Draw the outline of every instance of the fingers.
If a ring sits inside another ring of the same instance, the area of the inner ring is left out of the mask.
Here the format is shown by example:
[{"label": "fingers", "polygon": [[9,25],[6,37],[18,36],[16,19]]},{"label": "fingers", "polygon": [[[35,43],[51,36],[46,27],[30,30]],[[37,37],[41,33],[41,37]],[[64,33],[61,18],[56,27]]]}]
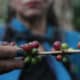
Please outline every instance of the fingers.
[{"label": "fingers", "polygon": [[3,41],[1,45],[5,45],[3,46],[9,45],[9,43],[5,41]]},{"label": "fingers", "polygon": [[9,46],[0,46],[0,59],[3,58],[12,58],[16,56],[16,52],[19,50],[20,50],[22,49],[16,46],[12,46],[8,45]]},{"label": "fingers", "polygon": [[[1,41],[0,50],[0,59],[3,58],[11,58],[15,56],[17,54],[15,54],[18,47],[17,48],[15,45],[17,44],[14,42],[10,42],[10,43],[5,41]],[[12,47],[14,46],[15,46],[16,47]]]},{"label": "fingers", "polygon": [[24,63],[23,60],[19,59],[12,59],[14,60],[8,59],[10,60],[0,60],[0,67],[11,68],[22,68]]},{"label": "fingers", "polygon": [[16,44],[16,42],[10,42],[10,44],[8,45],[15,46]]},{"label": "fingers", "polygon": [[16,45],[16,41],[15,43],[14,41],[9,43],[10,42],[3,41],[2,40],[1,45],[5,46],[10,45],[11,46],[15,46]]},{"label": "fingers", "polygon": [[14,60],[16,59],[12,60],[8,59],[10,60],[0,60],[0,74],[7,72],[8,72],[15,69],[19,69],[23,68],[24,64],[24,61],[20,59]]}]

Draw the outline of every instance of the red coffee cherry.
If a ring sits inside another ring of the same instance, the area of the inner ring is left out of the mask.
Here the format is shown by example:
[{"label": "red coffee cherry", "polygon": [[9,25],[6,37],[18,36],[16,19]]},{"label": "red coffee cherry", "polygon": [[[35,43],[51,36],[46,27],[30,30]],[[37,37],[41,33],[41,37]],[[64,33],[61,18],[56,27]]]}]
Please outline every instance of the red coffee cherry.
[{"label": "red coffee cherry", "polygon": [[56,41],[53,43],[53,47],[57,50],[60,50],[61,48],[61,42],[60,41]]},{"label": "red coffee cherry", "polygon": [[24,45],[20,47],[25,51],[30,51],[32,48],[32,46],[27,44],[28,45]]},{"label": "red coffee cherry", "polygon": [[56,58],[57,61],[61,61],[62,59],[62,55],[57,55]]},{"label": "red coffee cherry", "polygon": [[39,46],[39,42],[37,41],[33,41],[32,44],[33,49],[34,48],[38,48]]}]

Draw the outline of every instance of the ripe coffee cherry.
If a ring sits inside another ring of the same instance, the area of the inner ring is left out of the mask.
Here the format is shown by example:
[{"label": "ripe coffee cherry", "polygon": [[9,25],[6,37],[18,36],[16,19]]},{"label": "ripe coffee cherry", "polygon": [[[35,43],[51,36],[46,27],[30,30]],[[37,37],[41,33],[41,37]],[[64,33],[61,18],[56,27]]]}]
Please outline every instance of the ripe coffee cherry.
[{"label": "ripe coffee cherry", "polygon": [[33,49],[34,48],[38,48],[39,46],[39,42],[37,41],[33,41],[32,44]]},{"label": "ripe coffee cherry", "polygon": [[68,49],[68,45],[66,43],[62,43],[61,45],[61,49]]},{"label": "ripe coffee cherry", "polygon": [[59,41],[57,41],[53,43],[53,45],[54,49],[59,50],[61,49],[61,42]]},{"label": "ripe coffee cherry", "polygon": [[61,61],[62,59],[62,55],[57,55],[56,58],[57,61]]},{"label": "ripe coffee cherry", "polygon": [[31,45],[24,45],[20,47],[25,51],[29,51],[33,48],[32,47]]},{"label": "ripe coffee cherry", "polygon": [[78,42],[77,46],[80,50],[80,42]]}]

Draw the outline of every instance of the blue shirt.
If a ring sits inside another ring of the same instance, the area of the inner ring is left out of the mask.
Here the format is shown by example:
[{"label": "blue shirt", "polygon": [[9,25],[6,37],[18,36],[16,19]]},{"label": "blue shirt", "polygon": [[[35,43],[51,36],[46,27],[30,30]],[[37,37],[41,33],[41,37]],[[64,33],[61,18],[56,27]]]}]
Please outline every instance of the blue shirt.
[{"label": "blue shirt", "polygon": [[[55,69],[55,73],[57,77],[57,80],[71,80],[71,76],[70,78],[69,74],[63,65],[63,64],[57,61],[56,61],[55,57],[50,55],[51,56],[47,56],[47,61],[49,64],[50,68],[54,71]],[[79,34],[75,32],[65,32],[64,35],[65,38],[64,39],[65,42],[69,44],[69,46],[75,48],[77,43],[79,40]],[[2,74],[4,75],[0,75],[0,80],[18,80],[21,70],[17,69],[18,70],[14,70],[8,73]],[[12,28],[18,32],[23,32],[30,31],[26,28],[25,30],[24,24],[23,26],[22,22],[18,21],[17,19],[13,19],[12,23],[11,21]],[[79,53],[78,55],[73,55],[70,57],[71,61],[73,61],[71,62],[79,65],[79,62],[78,61],[80,57]],[[51,48],[51,46],[45,41],[43,45],[46,50],[50,50]],[[52,32],[51,30],[53,29],[49,28],[46,34],[47,38],[48,37],[52,34]],[[0,29],[1,33],[2,36],[3,35],[2,37],[1,35],[1,38],[0,39],[4,38],[3,37],[4,36],[5,28],[4,30],[3,27]],[[20,41],[20,44],[25,43],[25,41]],[[77,58],[74,57],[76,56]],[[49,24],[48,26],[50,26]]]}]

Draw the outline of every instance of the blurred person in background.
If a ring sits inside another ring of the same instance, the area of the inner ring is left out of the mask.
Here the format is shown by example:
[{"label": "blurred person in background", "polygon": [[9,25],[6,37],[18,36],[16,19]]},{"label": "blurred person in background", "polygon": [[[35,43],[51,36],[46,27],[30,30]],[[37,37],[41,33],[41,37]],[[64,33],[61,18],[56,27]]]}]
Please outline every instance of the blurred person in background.
[{"label": "blurred person in background", "polygon": [[[0,27],[1,32],[0,36],[1,41],[5,41],[9,42],[8,44],[8,48],[3,48],[6,46],[2,46],[1,49],[2,50],[0,54],[2,56],[0,57],[9,57],[6,60],[1,58],[0,63],[2,67],[1,68],[1,73],[4,73],[0,75],[0,79],[7,80],[24,80],[28,79],[33,80],[73,80],[72,77],[69,72],[67,68],[62,63],[57,61],[54,56],[47,56],[43,57],[43,60],[39,63],[34,66],[31,67],[31,70],[28,75],[28,73],[27,71],[29,68],[28,69],[26,64],[23,68],[24,64],[22,59],[16,60],[12,58],[12,57],[16,56],[18,48],[11,46],[10,42],[14,41],[18,44],[17,45],[25,44],[31,41],[38,40],[40,42],[41,46],[40,45],[40,50],[44,51],[45,50],[51,50],[52,44],[54,41],[59,40],[68,43],[71,47],[76,45],[78,41],[76,38],[77,38],[77,34],[73,34],[70,32],[64,31],[63,30],[61,34],[61,32],[57,21],[53,11],[53,0],[10,0],[9,11],[9,13],[8,18],[6,22],[6,26],[2,27]],[[8,51],[10,48],[10,53],[7,53],[7,49]],[[76,40],[74,42],[74,36]],[[4,51],[5,54],[1,54]],[[31,39],[30,37],[31,35]],[[8,72],[9,71],[11,72]]]}]

